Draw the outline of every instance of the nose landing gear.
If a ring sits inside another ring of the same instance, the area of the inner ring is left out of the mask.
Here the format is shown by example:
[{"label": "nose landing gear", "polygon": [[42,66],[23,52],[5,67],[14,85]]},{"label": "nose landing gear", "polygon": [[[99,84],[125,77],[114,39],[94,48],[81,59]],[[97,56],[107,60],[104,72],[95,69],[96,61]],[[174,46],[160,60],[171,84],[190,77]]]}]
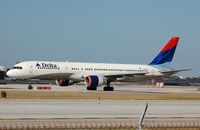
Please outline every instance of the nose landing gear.
[{"label": "nose landing gear", "polygon": [[33,90],[33,87],[29,81],[28,90]]}]

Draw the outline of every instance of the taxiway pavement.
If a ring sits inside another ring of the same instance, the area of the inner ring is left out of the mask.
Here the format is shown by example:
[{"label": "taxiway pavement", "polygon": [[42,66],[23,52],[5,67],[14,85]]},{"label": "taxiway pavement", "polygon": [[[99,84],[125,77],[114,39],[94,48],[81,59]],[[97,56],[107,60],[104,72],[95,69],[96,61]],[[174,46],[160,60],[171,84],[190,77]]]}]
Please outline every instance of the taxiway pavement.
[{"label": "taxiway pavement", "polygon": [[179,117],[200,117],[200,101],[190,101],[192,100],[184,101],[180,100],[170,101],[165,100],[165,101],[161,100],[153,101],[118,100],[60,100],[10,100],[6,99],[4,100],[0,100],[0,117],[3,118],[126,118],[139,117],[144,109],[146,102],[150,103],[147,112],[146,117],[168,117],[172,118]]},{"label": "taxiway pavement", "polygon": [[[195,86],[166,86],[163,88],[158,88],[152,85],[141,85],[123,84],[114,84],[115,91],[127,92],[144,93],[144,92],[147,93],[191,93],[198,94],[199,92],[199,88]],[[88,93],[88,91],[85,86],[86,85],[77,85],[65,86],[63,87],[55,85],[47,84],[33,84],[33,90],[31,90],[32,91],[38,91],[37,88],[38,87],[51,87],[51,90],[48,91],[83,91],[81,92],[87,91]],[[8,84],[4,85],[0,85],[0,90],[12,91],[30,91],[30,90],[28,90],[28,84]],[[98,86],[97,91],[103,91],[103,87],[99,87]]]}]

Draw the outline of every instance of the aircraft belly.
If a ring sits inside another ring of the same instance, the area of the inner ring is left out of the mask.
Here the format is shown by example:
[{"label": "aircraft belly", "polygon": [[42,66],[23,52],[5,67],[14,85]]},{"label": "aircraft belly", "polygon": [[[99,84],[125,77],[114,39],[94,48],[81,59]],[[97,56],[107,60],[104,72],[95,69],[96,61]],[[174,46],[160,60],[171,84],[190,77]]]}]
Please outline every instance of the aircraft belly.
[{"label": "aircraft belly", "polygon": [[47,74],[39,75],[31,78],[37,79],[46,80],[51,80],[56,79],[54,80],[59,79],[68,79],[69,78],[71,74],[67,73],[55,73],[51,74]]}]

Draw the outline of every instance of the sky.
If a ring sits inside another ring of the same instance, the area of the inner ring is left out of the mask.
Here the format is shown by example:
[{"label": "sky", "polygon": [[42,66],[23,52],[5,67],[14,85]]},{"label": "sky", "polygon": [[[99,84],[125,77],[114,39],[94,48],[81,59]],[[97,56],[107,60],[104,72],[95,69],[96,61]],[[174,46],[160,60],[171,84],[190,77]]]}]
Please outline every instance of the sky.
[{"label": "sky", "polygon": [[0,64],[10,68],[17,62],[32,60],[65,61],[96,62],[138,64],[149,64],[157,54],[163,45],[173,36],[179,36],[180,40],[173,61],[170,65],[171,68],[178,69],[190,68],[193,70],[178,74],[180,75],[194,77],[200,77],[200,41],[200,0],[112,0],[28,0],[0,0]]}]

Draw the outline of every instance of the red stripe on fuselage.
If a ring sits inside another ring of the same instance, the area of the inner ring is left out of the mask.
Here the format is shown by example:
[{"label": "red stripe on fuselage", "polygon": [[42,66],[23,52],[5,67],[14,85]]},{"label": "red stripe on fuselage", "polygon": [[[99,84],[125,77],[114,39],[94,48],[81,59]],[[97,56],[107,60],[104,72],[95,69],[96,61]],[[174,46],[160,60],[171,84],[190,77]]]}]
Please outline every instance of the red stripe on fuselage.
[{"label": "red stripe on fuselage", "polygon": [[168,51],[169,50],[177,46],[179,39],[179,37],[172,37],[167,43],[161,50],[160,52]]}]

